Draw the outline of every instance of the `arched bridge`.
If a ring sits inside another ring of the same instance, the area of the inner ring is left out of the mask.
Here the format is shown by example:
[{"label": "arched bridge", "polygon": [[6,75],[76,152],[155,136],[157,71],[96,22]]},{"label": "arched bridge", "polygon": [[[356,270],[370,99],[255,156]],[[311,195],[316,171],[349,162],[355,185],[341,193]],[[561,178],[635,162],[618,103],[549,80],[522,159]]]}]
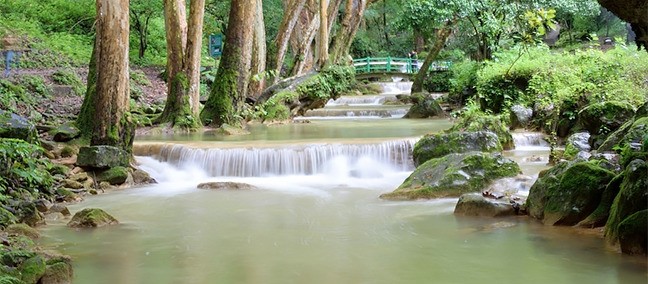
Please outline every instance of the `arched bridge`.
[{"label": "arched bridge", "polygon": [[[410,77],[418,72],[419,68],[423,65],[423,61],[411,58],[378,57],[366,57],[368,58],[354,59],[353,63],[356,73],[356,78],[361,79],[372,78],[385,76]],[[452,63],[451,61],[435,61],[430,68],[430,72],[440,72],[447,71],[450,67]]]}]

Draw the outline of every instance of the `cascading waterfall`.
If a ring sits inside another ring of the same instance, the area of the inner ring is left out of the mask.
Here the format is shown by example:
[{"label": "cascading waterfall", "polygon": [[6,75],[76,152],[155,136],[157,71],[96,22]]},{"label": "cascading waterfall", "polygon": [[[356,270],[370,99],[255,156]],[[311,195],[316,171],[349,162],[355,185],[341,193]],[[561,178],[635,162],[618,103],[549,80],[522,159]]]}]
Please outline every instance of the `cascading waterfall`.
[{"label": "cascading waterfall", "polygon": [[382,105],[385,100],[385,96],[344,96],[334,100],[329,100],[326,106],[342,106],[349,105],[347,106],[366,105]]},{"label": "cascading waterfall", "polygon": [[545,140],[545,136],[541,133],[526,132],[524,133],[512,133],[513,138],[516,149],[525,148],[546,148],[550,147],[549,143]]},{"label": "cascading waterfall", "polygon": [[408,94],[410,93],[413,82],[404,82],[400,81],[402,82],[386,82],[376,83],[382,88],[383,92],[382,94]]},{"label": "cascading waterfall", "polygon": [[346,119],[350,117],[375,118],[401,118],[407,113],[407,109],[401,107],[399,108],[371,109],[335,109],[325,108],[319,109],[309,110],[304,117],[319,117],[323,119]]},{"label": "cascading waterfall", "polygon": [[411,152],[416,139],[403,139],[373,144],[316,144],[279,148],[247,148],[207,149],[193,148],[177,144],[163,145],[154,157],[159,160],[180,167],[197,167],[202,169],[211,176],[255,177],[285,175],[309,175],[335,172],[339,174],[360,177],[375,177],[380,175],[377,169],[387,169],[391,171],[405,171],[412,170]]}]

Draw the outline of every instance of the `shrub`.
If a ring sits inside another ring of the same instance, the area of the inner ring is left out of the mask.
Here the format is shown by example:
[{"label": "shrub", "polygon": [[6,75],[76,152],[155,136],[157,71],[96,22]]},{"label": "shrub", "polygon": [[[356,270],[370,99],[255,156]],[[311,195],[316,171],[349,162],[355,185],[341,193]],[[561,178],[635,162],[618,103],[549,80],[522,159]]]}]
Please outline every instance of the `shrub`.
[{"label": "shrub", "polygon": [[84,84],[79,77],[75,71],[68,69],[60,69],[52,74],[52,80],[56,83],[62,85],[67,85],[72,86],[73,90],[76,95],[81,96],[85,94],[84,88]]},{"label": "shrub", "polygon": [[22,140],[14,139],[0,138],[0,194],[3,200],[8,194],[17,197],[26,194],[36,197],[41,193],[48,193],[53,183],[53,179],[48,170],[51,166],[50,160],[42,158],[44,150],[40,147],[26,142]]}]

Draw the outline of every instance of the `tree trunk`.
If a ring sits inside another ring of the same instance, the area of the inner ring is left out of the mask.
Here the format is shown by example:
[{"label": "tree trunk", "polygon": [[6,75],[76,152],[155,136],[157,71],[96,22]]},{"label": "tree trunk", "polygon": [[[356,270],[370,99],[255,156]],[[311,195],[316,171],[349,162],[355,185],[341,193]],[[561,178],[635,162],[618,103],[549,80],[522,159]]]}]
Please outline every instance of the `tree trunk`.
[{"label": "tree trunk", "polygon": [[331,45],[330,54],[330,59],[333,64],[347,64],[346,60],[349,54],[349,50],[356,33],[362,20],[366,7],[370,1],[368,0],[347,0],[346,6],[345,17],[344,17],[340,27],[335,36]]},{"label": "tree trunk", "polygon": [[184,66],[189,79],[189,88],[188,92],[190,109],[193,117],[198,120],[200,112],[200,76],[201,56],[203,32],[203,27],[205,8],[205,0],[191,0],[190,7],[189,23],[188,27],[186,51],[186,58]]},{"label": "tree trunk", "polygon": [[422,66],[416,75],[411,89],[411,94],[422,92],[422,88],[424,80],[426,77],[430,67],[433,61],[435,60],[439,53],[443,48],[446,42],[452,31],[452,29],[456,20],[452,18],[452,20],[447,21],[441,29],[437,30],[436,35],[435,42],[429,51]]},{"label": "tree trunk", "polygon": [[134,128],[129,115],[129,0],[96,0],[97,15],[95,44],[90,64],[88,91],[82,107],[82,111],[78,119],[79,126],[85,136],[90,138],[90,145],[105,145],[114,146],[131,153],[134,134]]},{"label": "tree trunk", "polygon": [[168,122],[173,126],[188,129],[199,127],[200,66],[200,57],[202,45],[202,30],[205,0],[192,0],[190,8],[190,22],[188,27],[186,15],[186,4],[184,0],[165,0],[164,6],[165,18],[165,26],[167,41],[167,99],[164,110],[156,122],[160,123]]},{"label": "tree trunk", "polygon": [[417,28],[414,28],[414,50],[418,53],[419,53],[425,49],[425,38],[421,30]]},{"label": "tree trunk", "polygon": [[269,64],[268,69],[273,70],[274,75],[272,82],[275,83],[279,80],[281,71],[284,61],[290,39],[307,0],[291,0],[286,7],[287,12],[283,18],[276,37],[274,41],[274,46],[268,55]]},{"label": "tree trunk", "polygon": [[327,63],[328,59],[328,14],[327,10],[328,6],[327,0],[319,0],[320,4],[320,22],[318,44],[318,53],[317,68],[320,69],[324,67]]},{"label": "tree trunk", "polygon": [[209,125],[220,126],[225,123],[230,124],[237,124],[241,122],[236,115],[242,110],[246,96],[250,75],[252,43],[253,41],[252,32],[254,21],[255,1],[245,0],[231,0],[231,5],[222,59],[208,100],[201,114],[201,118],[203,122]]},{"label": "tree trunk", "polygon": [[266,58],[266,39],[263,12],[262,0],[256,0],[255,13],[254,18],[255,16],[253,35],[253,45],[251,65],[252,79],[248,88],[248,97],[252,97],[255,98],[259,96],[265,87],[266,78],[265,74]]},{"label": "tree trunk", "polygon": [[308,27],[304,33],[304,36],[298,47],[298,49],[295,53],[295,61],[291,75],[294,76],[300,75],[310,68],[307,67],[312,63],[312,43],[315,37],[319,23],[319,16],[317,13],[312,19]]}]

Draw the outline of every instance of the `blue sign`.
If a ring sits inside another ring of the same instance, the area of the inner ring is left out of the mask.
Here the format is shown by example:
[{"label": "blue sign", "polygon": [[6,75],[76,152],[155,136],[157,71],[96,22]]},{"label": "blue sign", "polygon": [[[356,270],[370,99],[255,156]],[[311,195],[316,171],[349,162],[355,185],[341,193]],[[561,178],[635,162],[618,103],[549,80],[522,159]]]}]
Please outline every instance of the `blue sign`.
[{"label": "blue sign", "polygon": [[223,38],[222,34],[211,34],[209,37],[209,52],[210,56],[215,57],[221,56],[222,54],[223,42]]}]

